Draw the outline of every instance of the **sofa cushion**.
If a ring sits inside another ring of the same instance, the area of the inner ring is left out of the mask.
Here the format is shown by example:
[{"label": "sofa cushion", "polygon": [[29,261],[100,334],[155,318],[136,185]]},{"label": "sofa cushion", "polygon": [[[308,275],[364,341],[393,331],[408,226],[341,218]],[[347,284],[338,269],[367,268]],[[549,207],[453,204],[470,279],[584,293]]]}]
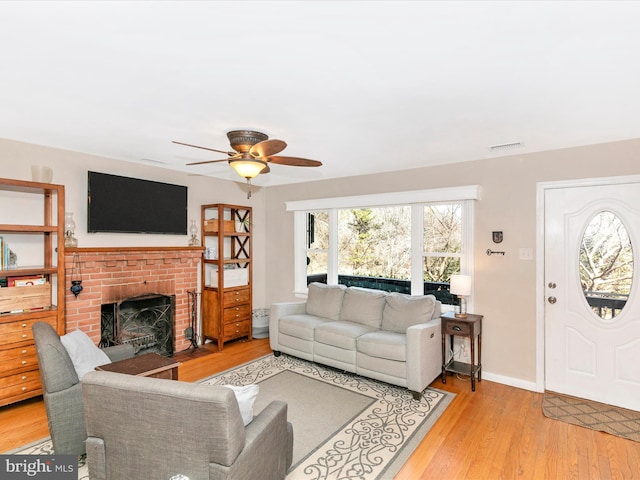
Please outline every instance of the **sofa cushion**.
[{"label": "sofa cushion", "polygon": [[314,340],[314,331],[316,327],[324,323],[331,322],[328,319],[306,314],[292,314],[280,318],[278,326],[278,330],[279,332],[290,336],[307,340]]},{"label": "sofa cushion", "polygon": [[343,298],[346,288],[344,285],[329,285],[313,282],[308,286],[308,294],[306,306],[306,312],[311,315],[327,318],[331,320],[339,320]]},{"label": "sofa cushion", "polygon": [[386,300],[387,293],[379,290],[354,287],[348,287],[345,292],[340,313],[340,320],[353,322],[369,326],[376,328],[380,328],[382,320],[382,315]]},{"label": "sofa cushion", "polygon": [[389,331],[380,330],[375,332],[367,333],[357,338],[357,351],[368,356],[404,362],[406,359],[406,335]]},{"label": "sofa cushion", "polygon": [[111,363],[110,358],[100,349],[92,341],[82,330],[76,330],[60,337],[61,342],[67,351],[71,359],[80,381],[87,372],[95,370],[95,367]]},{"label": "sofa cushion", "polygon": [[383,312],[382,329],[399,333],[406,333],[407,328],[413,325],[425,323],[432,319],[436,303],[435,295],[427,295],[411,296],[406,294],[392,293],[386,296],[386,304]]},{"label": "sofa cushion", "polygon": [[315,342],[326,344],[349,350],[356,351],[356,339],[362,335],[376,330],[375,328],[357,323],[342,321],[336,322],[328,322],[318,326],[315,330],[314,335]]}]

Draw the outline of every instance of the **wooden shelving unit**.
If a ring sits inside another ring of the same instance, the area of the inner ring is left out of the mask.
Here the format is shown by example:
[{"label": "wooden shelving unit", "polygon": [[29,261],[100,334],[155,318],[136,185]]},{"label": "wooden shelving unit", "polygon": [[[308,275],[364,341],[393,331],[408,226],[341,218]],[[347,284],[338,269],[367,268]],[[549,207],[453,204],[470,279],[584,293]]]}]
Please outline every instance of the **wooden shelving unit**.
[{"label": "wooden shelving unit", "polygon": [[202,264],[202,333],[203,341],[210,340],[217,341],[218,349],[222,350],[225,342],[244,337],[252,340],[252,266],[251,247],[252,211],[251,207],[223,204],[202,205],[202,229],[202,241],[205,248]]},{"label": "wooden shelving unit", "polygon": [[[6,179],[0,179],[0,200],[5,206],[0,214],[0,235],[12,250],[24,250],[30,260],[34,250],[38,252],[34,257],[42,257],[38,265],[22,265],[20,254],[16,266],[5,265],[0,270],[0,278],[9,281],[18,277],[42,276],[46,281],[45,285],[0,287],[0,406],[5,405],[36,396],[42,393],[36,354],[31,327],[37,321],[49,322],[60,334],[64,334],[65,282],[64,249],[64,186],[52,184]],[[15,223],[17,212],[24,216],[18,219],[26,223]]]}]

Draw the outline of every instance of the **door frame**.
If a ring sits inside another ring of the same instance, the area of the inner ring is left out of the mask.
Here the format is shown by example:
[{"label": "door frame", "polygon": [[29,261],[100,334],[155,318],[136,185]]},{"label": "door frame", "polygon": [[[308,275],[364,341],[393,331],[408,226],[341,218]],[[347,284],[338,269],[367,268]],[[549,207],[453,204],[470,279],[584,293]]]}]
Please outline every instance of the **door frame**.
[{"label": "door frame", "polygon": [[536,297],[536,392],[545,392],[545,310],[546,306],[544,282],[545,278],[545,246],[544,242],[545,234],[544,228],[545,220],[545,192],[551,189],[611,185],[627,183],[640,183],[640,175],[621,176],[593,178],[585,179],[544,182],[537,183],[536,202],[536,215],[537,219],[536,232],[536,287],[535,291]]}]

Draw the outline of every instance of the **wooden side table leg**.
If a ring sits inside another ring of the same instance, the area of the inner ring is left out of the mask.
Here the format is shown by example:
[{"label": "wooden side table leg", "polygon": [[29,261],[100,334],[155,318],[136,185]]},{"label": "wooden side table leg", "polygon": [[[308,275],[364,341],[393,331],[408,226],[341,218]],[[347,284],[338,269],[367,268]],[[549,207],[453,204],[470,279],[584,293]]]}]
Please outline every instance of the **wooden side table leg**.
[{"label": "wooden side table leg", "polygon": [[470,361],[470,369],[471,383],[472,391],[475,391],[475,374],[474,370],[475,356],[475,338],[472,337],[474,336],[470,336],[470,347],[471,353],[470,351],[471,356]]},{"label": "wooden side table leg", "polygon": [[446,384],[446,370],[445,372],[446,364],[446,334],[442,333],[442,373],[441,377],[443,385],[444,384]]},{"label": "wooden side table leg", "polygon": [[478,336],[478,380],[480,383],[481,379],[482,367],[481,359],[481,355],[482,347],[481,349],[482,343],[482,334],[481,332]]}]

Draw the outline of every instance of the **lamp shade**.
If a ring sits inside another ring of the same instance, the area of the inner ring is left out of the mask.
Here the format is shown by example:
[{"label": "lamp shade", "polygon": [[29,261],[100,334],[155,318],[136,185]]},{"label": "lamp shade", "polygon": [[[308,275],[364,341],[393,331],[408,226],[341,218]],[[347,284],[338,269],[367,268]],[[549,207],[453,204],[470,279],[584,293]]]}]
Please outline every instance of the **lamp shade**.
[{"label": "lamp shade", "polygon": [[460,296],[471,296],[471,281],[472,279],[470,275],[451,275],[450,282],[450,293]]},{"label": "lamp shade", "polygon": [[258,175],[264,170],[267,165],[266,162],[259,160],[250,160],[240,159],[238,160],[230,160],[229,163],[234,170],[242,177],[248,179],[254,178]]}]

